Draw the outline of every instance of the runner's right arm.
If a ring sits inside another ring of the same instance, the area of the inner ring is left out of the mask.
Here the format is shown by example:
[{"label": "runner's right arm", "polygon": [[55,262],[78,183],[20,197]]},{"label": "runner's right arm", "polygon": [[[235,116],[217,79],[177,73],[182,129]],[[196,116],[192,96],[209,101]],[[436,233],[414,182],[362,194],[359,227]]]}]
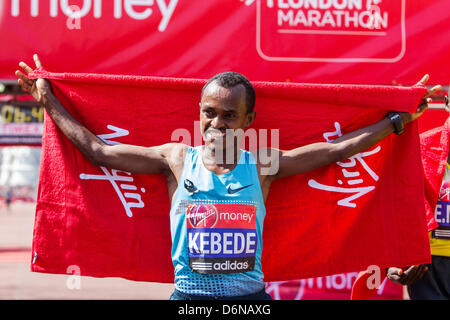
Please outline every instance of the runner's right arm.
[{"label": "runner's right arm", "polygon": [[[50,85],[47,79],[37,79],[31,80],[21,71],[17,70],[15,75],[19,78],[18,82],[24,90],[28,91],[39,104],[44,107],[49,115],[64,134],[82,153],[93,164],[130,172],[135,173],[165,173],[171,169],[174,171],[168,163],[175,163],[170,158],[184,159],[183,155],[188,146],[176,143],[171,143],[153,147],[146,147],[124,144],[112,146],[108,145],[71,116],[69,112],[65,109],[51,91]],[[23,62],[19,62],[19,66],[28,74],[33,70]],[[33,55],[37,68],[43,67],[37,55]]]}]

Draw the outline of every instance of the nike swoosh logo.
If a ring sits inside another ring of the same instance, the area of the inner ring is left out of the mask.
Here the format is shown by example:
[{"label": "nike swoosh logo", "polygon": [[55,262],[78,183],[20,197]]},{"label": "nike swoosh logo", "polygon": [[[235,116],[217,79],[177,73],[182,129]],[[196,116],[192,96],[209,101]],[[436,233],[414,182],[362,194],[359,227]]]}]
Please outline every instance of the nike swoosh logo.
[{"label": "nike swoosh logo", "polygon": [[245,186],[235,189],[233,189],[229,186],[227,189],[227,190],[229,194],[233,194],[238,192],[244,189],[253,185],[254,184],[250,184],[250,185]]}]

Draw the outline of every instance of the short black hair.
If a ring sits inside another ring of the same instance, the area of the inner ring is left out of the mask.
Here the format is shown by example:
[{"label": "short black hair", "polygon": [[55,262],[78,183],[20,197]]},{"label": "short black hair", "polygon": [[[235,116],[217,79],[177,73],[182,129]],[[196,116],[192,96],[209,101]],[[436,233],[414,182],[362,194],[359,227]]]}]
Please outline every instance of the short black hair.
[{"label": "short black hair", "polygon": [[247,113],[251,113],[253,111],[255,104],[255,92],[254,88],[248,79],[243,75],[239,73],[235,72],[224,72],[216,75],[209,79],[202,89],[201,96],[203,96],[204,91],[209,84],[215,81],[217,81],[219,85],[225,88],[231,88],[236,86],[240,84],[244,86],[246,93],[246,99]]}]

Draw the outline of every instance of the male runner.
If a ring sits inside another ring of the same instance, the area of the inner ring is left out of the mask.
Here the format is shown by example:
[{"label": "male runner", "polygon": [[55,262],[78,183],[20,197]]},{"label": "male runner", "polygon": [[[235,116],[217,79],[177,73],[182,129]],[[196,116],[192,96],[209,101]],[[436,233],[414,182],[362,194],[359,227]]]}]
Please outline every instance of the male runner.
[{"label": "male runner", "polygon": [[[49,82],[44,79],[30,80],[22,71],[16,71],[19,84],[34,97],[37,102],[42,105],[59,128],[67,137],[93,164],[134,173],[165,173],[171,204],[170,218],[172,241],[172,258],[175,270],[175,290],[170,299],[266,299],[271,298],[265,292],[261,263],[263,222],[265,215],[265,202],[272,182],[276,179],[309,171],[338,161],[342,161],[357,153],[364,151],[393,132],[400,134],[404,125],[418,118],[426,109],[431,96],[439,87],[432,88],[425,96],[416,113],[394,112],[374,124],[344,135],[331,143],[316,143],[289,150],[268,149],[271,163],[265,165],[250,152],[239,149],[239,142],[233,133],[249,127],[255,119],[255,92],[249,81],[241,74],[229,72],[216,75],[207,82],[202,91],[200,105],[200,121],[201,131],[205,144],[194,148],[180,143],[172,143],[151,147],[144,147],[124,144],[111,146],[106,144],[71,116],[52,93]],[[33,70],[23,62],[18,65],[28,73]],[[43,67],[38,57],[34,55],[36,68]],[[278,167],[278,171],[264,170],[268,166]],[[425,85],[428,79],[427,74],[419,83]]]}]

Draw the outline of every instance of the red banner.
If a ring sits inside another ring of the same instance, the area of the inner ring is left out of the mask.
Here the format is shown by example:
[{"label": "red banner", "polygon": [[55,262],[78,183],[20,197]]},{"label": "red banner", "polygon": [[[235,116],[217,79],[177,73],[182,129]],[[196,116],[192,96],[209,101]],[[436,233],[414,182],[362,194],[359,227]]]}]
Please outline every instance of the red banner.
[{"label": "red banner", "polygon": [[[267,281],[307,278],[364,269],[373,263],[381,267],[429,262],[429,248],[423,200],[423,182],[416,122],[411,123],[401,136],[391,135],[379,144],[344,161],[300,175],[283,179],[273,183],[266,203],[267,213],[265,220],[262,266]],[[32,271],[64,273],[70,265],[78,265],[82,275],[105,277],[118,276],[136,280],[164,282],[173,278],[170,250],[169,202],[165,178],[161,175],[137,175],[92,165],[55,127],[48,117],[45,122],[39,191],[34,234]],[[182,79],[82,74],[54,74],[38,71],[33,76],[50,78],[55,94],[74,117],[108,143],[127,143],[145,146],[153,146],[176,141],[183,135],[195,138],[182,140],[188,144],[200,144],[195,139],[198,129],[194,124],[198,116],[198,101],[204,81]],[[320,85],[255,82],[258,116],[251,130],[279,130],[279,148],[290,149],[313,142],[331,141],[343,134],[383,118],[388,110],[413,111],[425,92],[423,87],[406,88],[378,86]]]},{"label": "red banner", "polygon": [[[266,292],[270,294],[273,299],[278,300],[350,300],[352,286],[359,272],[351,272],[314,278],[276,282],[270,282],[266,284]],[[371,298],[373,300],[403,300],[403,290],[402,286],[394,283],[385,278],[379,287],[374,293]]]},{"label": "red banner", "polygon": [[385,0],[226,0],[150,0],[146,1],[118,0],[111,1],[99,0],[5,0],[0,3],[0,27],[3,45],[0,54],[0,78],[14,78],[14,72],[20,60],[30,61],[33,53],[39,54],[46,68],[60,72],[84,72],[162,76],[193,78],[208,78],[219,72],[231,70],[243,73],[251,80],[326,83],[393,84],[413,85],[425,72],[431,75],[430,84],[448,85],[450,41],[450,31],[448,27],[450,0],[389,1]]}]

